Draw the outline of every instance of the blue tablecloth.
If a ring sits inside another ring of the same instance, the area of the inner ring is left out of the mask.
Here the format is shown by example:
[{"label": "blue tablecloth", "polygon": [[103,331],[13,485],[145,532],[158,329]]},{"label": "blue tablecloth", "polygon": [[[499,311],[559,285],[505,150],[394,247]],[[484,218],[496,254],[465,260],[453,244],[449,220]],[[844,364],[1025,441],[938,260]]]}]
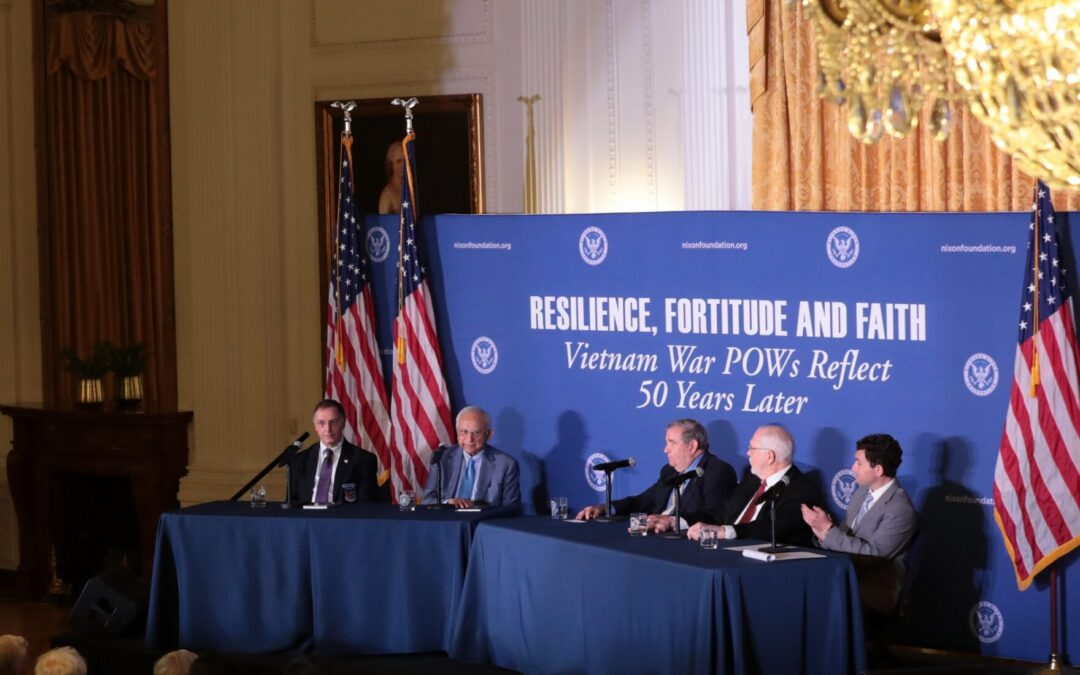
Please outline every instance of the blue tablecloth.
[{"label": "blue tablecloth", "polygon": [[162,515],[158,530],[146,639],[151,647],[240,652],[315,651],[326,654],[400,653],[446,650],[463,582],[471,538],[479,520],[515,513],[510,509],[492,509],[477,513],[420,510],[404,513],[390,505],[344,505],[324,511],[276,508],[254,509],[245,503],[221,502],[201,505]]},{"label": "blue tablecloth", "polygon": [[848,673],[862,670],[865,658],[859,598],[853,567],[849,558],[831,553],[820,559],[759,562],[727,550],[703,551],[694,541],[629,537],[625,523],[565,523],[544,518],[523,518],[482,523],[475,532],[467,574],[449,651],[452,658],[492,663],[526,673]]}]

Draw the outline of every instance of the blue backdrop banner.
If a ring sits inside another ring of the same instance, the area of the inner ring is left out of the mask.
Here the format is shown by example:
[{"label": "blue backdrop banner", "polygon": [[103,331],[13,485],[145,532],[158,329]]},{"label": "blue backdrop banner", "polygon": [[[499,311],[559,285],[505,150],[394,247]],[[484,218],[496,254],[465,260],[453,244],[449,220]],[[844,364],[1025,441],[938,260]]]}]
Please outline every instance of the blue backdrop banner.
[{"label": "blue backdrop banner", "polygon": [[[993,474],[1012,378],[1028,221],[1028,214],[850,214],[719,212],[544,216],[437,216],[423,222],[445,368],[455,411],[465,404],[479,404],[494,415],[493,445],[518,457],[527,511],[545,511],[548,496],[568,496],[572,511],[603,500],[603,479],[587,467],[608,459],[637,458],[637,466],[614,473],[614,498],[636,493],[653,483],[666,460],[662,451],[665,426],[675,418],[696,417],[709,431],[711,451],[743,473],[750,436],[761,423],[782,423],[796,438],[795,461],[821,485],[823,503],[839,518],[852,496],[854,441],[868,433],[891,433],[905,449],[899,478],[920,512],[920,533],[909,563],[917,568],[910,588],[909,642],[1041,661],[1048,655],[1049,600],[1044,581],[1021,594],[993,517]],[[386,359],[393,305],[397,218],[373,217],[366,221]],[[1080,621],[1068,621],[1069,582],[1078,575],[1075,553],[1062,560],[1066,647],[1080,645]],[[1059,227],[1069,244],[1068,214],[1059,214]]]}]

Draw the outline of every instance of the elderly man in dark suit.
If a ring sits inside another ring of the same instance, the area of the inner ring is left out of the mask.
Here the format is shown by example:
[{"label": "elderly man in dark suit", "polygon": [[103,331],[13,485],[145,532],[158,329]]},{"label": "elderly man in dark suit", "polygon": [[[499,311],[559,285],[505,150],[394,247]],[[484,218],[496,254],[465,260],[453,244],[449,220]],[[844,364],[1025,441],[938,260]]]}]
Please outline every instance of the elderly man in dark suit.
[{"label": "elderly man in dark suit", "polygon": [[[674,528],[674,492],[676,488],[666,484],[666,479],[699,468],[703,470],[702,476],[691,478],[682,485],[680,496],[680,513],[684,526],[695,523],[710,509],[719,507],[729,495],[735,484],[734,470],[729,464],[708,452],[709,446],[707,434],[702,425],[694,419],[680,419],[672,422],[666,427],[664,452],[669,463],[661,469],[657,482],[640,494],[613,501],[611,506],[615,512],[621,514],[640,512],[649,514],[648,525],[651,531],[666,531]],[[605,504],[584,507],[577,515],[577,519],[591,519],[606,514]]]},{"label": "elderly man in dark suit", "polygon": [[337,400],[327,399],[317,403],[313,412],[313,424],[320,441],[293,456],[290,461],[290,497],[292,501],[305,503],[324,504],[343,501],[348,497],[355,496],[356,502],[372,502],[377,500],[377,459],[373,453],[352,444],[344,439],[345,413],[343,406]]},{"label": "elderly man in dark suit", "polygon": [[916,513],[911,501],[895,477],[902,458],[902,450],[898,442],[888,434],[872,434],[857,441],[854,463],[851,468],[858,486],[847,509],[843,523],[837,525],[821,508],[802,505],[802,516],[813,531],[817,544],[823,548],[873,558],[856,562],[863,602],[870,608],[883,614],[890,614],[896,606],[904,574],[904,558],[916,530]]},{"label": "elderly man in dark suit", "polygon": [[[800,505],[804,503],[815,503],[815,491],[812,484],[793,463],[794,441],[786,429],[778,425],[765,425],[757,429],[751,439],[747,454],[751,470],[735,489],[727,503],[704,514],[702,521],[689,529],[688,536],[693,539],[700,539],[702,528],[719,525],[719,537],[724,539],[747,538],[770,540],[772,531],[769,507],[776,510],[776,537],[778,542],[796,545],[810,545],[811,533],[801,516]],[[787,484],[772,508],[761,499],[767,491],[786,479]]]}]

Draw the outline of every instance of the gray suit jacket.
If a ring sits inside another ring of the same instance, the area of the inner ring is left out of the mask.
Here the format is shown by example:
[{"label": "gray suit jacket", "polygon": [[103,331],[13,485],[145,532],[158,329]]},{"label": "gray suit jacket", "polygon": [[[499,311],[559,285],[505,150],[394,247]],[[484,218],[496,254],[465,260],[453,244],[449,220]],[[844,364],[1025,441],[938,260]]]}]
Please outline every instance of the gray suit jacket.
[{"label": "gray suit jacket", "polygon": [[832,527],[820,545],[824,548],[858,555],[854,560],[862,598],[866,606],[883,614],[891,614],[896,606],[905,574],[904,557],[917,528],[916,512],[908,496],[895,478],[893,483],[871,508],[855,529],[851,527],[868,493],[867,487],[860,487],[852,497],[843,524]]},{"label": "gray suit jacket", "polygon": [[[520,505],[519,469],[517,460],[512,456],[486,444],[482,451],[483,459],[476,480],[476,501],[493,506]],[[441,483],[443,500],[454,497],[461,473],[464,453],[458,445],[444,449],[438,467],[430,466],[422,503],[432,504],[437,502],[436,480]]]},{"label": "gray suit jacket", "polygon": [[909,498],[895,478],[883,496],[875,503],[855,529],[851,527],[869,491],[866,487],[859,487],[852,497],[843,524],[830,529],[821,545],[825,548],[835,551],[893,559],[903,557],[916,530],[916,513]]}]

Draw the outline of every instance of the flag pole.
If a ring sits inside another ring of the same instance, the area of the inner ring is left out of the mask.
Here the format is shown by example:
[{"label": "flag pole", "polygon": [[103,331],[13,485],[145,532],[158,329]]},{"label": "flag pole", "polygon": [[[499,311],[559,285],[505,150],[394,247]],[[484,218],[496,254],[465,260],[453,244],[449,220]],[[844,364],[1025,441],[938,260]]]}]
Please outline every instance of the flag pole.
[{"label": "flag pole", "polygon": [[[340,371],[344,366],[344,349],[342,345],[343,327],[342,307],[340,293],[340,267],[335,264],[334,273],[335,284],[334,288],[336,321],[334,327],[335,339],[334,343],[335,347],[334,359]],[[341,142],[342,152],[348,154],[349,164],[352,165],[351,158],[352,135],[351,128],[351,113],[356,107],[356,103],[352,101],[345,102],[336,101],[331,103],[331,107],[341,109],[344,117],[344,129],[341,135]],[[339,252],[340,235],[339,228],[335,227],[334,242],[334,251]],[[335,223],[341,219],[341,204],[337,204],[338,212],[335,216]],[[339,196],[341,189],[340,183],[342,179],[342,163],[339,161]]]},{"label": "flag pole", "polygon": [[[419,103],[418,98],[412,97],[407,99],[395,98],[391,101],[392,105],[403,107],[406,126],[406,136],[402,143],[402,148],[405,166],[403,181],[409,181],[409,194],[413,202],[414,220],[418,215],[415,202],[416,198],[411,179],[411,169],[408,154],[408,142],[413,134],[413,110]],[[405,227],[404,208],[399,218],[399,237],[397,275],[397,287],[398,291],[397,304],[399,316],[404,305],[402,277],[404,270],[404,256]],[[395,347],[396,357],[399,364],[405,364],[405,335],[398,334]]]},{"label": "flag pole", "polygon": [[1050,617],[1050,651],[1048,663],[1030,672],[1034,675],[1058,675],[1076,673],[1076,669],[1071,668],[1063,662],[1058,651],[1058,624],[1057,597],[1058,593],[1057,572],[1057,563],[1053,562],[1049,568]]}]

